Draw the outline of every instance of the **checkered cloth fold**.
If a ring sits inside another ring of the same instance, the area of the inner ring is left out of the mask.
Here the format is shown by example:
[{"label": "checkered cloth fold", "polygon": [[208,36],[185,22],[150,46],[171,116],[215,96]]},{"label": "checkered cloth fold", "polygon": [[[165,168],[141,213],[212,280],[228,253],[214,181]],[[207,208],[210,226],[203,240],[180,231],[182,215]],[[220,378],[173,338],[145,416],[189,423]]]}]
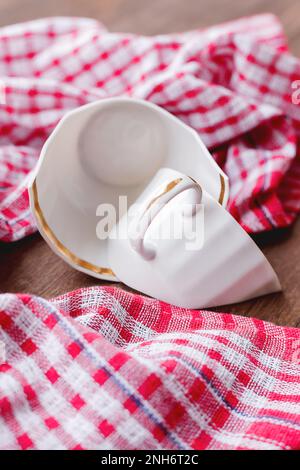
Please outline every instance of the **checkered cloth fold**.
[{"label": "checkered cloth fold", "polygon": [[259,320],[218,313],[187,310],[111,287],[96,287],[76,291],[49,301],[33,296],[7,294],[0,296],[0,338],[6,349],[6,362],[0,368],[0,448],[5,449],[269,449],[300,449],[300,335],[297,329],[279,327]]},{"label": "checkered cloth fold", "polygon": [[25,177],[34,167],[43,143],[65,112],[83,104],[108,96],[125,95],[149,100],[167,109],[196,129],[230,178],[231,194],[228,209],[248,232],[257,232],[290,225],[300,208],[300,161],[297,154],[300,120],[300,107],[291,100],[295,92],[295,103],[299,101],[299,93],[291,85],[300,78],[300,61],[288,53],[286,41],[278,21],[273,15],[260,15],[205,29],[185,33],[147,37],[128,34],[109,33],[97,21],[81,18],[49,18],[6,27],[0,30],[0,240],[13,241],[33,232],[36,228],[29,209]]}]

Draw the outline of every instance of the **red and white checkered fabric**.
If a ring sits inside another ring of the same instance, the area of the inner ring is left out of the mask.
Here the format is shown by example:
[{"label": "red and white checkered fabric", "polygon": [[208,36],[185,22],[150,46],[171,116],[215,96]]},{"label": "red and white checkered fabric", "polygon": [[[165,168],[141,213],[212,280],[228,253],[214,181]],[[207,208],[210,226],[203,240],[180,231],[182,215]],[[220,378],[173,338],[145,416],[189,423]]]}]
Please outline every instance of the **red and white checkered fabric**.
[{"label": "red and white checkered fabric", "polygon": [[254,449],[300,449],[300,335],[297,329],[279,327],[258,320],[218,313],[187,310],[111,287],[96,287],[77,291],[49,301],[37,297],[7,294],[0,296],[0,338],[6,346],[6,362],[0,368],[0,449]]},{"label": "red and white checkered fabric", "polygon": [[278,21],[273,15],[262,15],[243,19],[211,28],[184,33],[149,37],[107,32],[99,23],[91,19],[63,18],[51,18],[0,28],[0,240],[9,241],[16,240],[34,231],[35,226],[29,210],[25,176],[33,168],[43,143],[64,113],[73,108],[104,97],[119,95],[127,95],[150,100],[170,111],[196,129],[230,178],[231,194],[228,209],[247,231],[256,232],[286,226],[292,222],[300,208],[300,159],[296,157],[300,123],[300,107],[292,103],[292,82],[300,78],[300,60],[288,54],[285,36]]}]

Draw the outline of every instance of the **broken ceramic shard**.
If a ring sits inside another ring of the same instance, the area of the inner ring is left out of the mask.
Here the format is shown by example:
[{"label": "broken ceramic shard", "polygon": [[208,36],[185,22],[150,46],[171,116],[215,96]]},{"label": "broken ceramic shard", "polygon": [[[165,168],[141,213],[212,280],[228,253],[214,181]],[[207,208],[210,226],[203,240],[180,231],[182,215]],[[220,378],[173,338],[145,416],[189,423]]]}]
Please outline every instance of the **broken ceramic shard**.
[{"label": "broken ceramic shard", "polygon": [[[268,261],[251,238],[228,212],[212,197],[202,189],[202,199],[203,211],[196,211],[194,216],[199,222],[195,224],[197,236],[203,228],[201,243],[190,246],[187,237],[162,237],[163,228],[171,225],[177,214],[181,214],[181,223],[185,224],[186,218],[181,210],[182,204],[188,204],[189,190],[190,186],[182,186],[182,194],[176,194],[172,200],[161,197],[160,201],[164,206],[160,208],[142,233],[143,243],[151,246],[155,253],[153,257],[145,257],[140,245],[133,244],[130,226],[136,225],[135,214],[128,223],[127,215],[123,216],[111,237],[109,243],[109,263],[119,279],[130,287],[163,301],[186,308],[205,308],[235,303],[280,290],[280,284],[276,274]],[[157,183],[168,185],[171,181],[188,178],[175,170],[165,169],[159,172],[137,201],[143,214],[152,199],[156,203],[160,202],[157,196]],[[177,216],[176,223],[180,223]]]}]

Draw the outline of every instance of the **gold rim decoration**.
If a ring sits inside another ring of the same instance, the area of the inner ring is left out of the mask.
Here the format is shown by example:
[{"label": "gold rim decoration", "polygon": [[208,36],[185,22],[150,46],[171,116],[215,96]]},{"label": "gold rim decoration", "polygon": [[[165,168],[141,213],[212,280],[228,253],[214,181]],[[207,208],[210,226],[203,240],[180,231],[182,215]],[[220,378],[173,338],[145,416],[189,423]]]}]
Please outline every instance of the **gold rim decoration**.
[{"label": "gold rim decoration", "polygon": [[223,175],[220,174],[220,177],[221,189],[218,202],[222,205],[223,201],[224,201],[225,191],[225,180],[223,176]]},{"label": "gold rim decoration", "polygon": [[[219,174],[220,178],[220,180],[221,188],[219,197],[218,201],[221,206],[224,200],[226,185],[225,180],[223,176],[224,175]],[[197,181],[193,178],[190,175],[189,178],[201,187]]]},{"label": "gold rim decoration", "polygon": [[170,191],[179,184],[182,180],[182,178],[177,178],[179,179],[174,180],[167,184],[166,188],[157,196],[153,198],[147,206],[145,212],[160,198],[164,195]]},{"label": "gold rim decoration", "polygon": [[[171,181],[161,193],[150,201],[150,202],[147,206],[145,212],[161,197],[165,194],[169,192],[171,190],[178,184],[182,181],[182,178],[178,178],[178,179]],[[221,187],[218,201],[222,206],[224,199],[226,187],[225,179],[222,174],[219,174],[220,178],[220,183]],[[198,185],[200,186],[198,182],[193,178],[191,176],[187,176]]]},{"label": "gold rim decoration", "polygon": [[35,215],[39,222],[47,239],[50,241],[63,256],[73,263],[85,269],[101,275],[106,275],[115,277],[114,272],[110,268],[100,267],[79,258],[60,242],[52,230],[49,226],[45,218],[39,203],[37,187],[35,179],[31,187],[34,203],[34,209]]}]

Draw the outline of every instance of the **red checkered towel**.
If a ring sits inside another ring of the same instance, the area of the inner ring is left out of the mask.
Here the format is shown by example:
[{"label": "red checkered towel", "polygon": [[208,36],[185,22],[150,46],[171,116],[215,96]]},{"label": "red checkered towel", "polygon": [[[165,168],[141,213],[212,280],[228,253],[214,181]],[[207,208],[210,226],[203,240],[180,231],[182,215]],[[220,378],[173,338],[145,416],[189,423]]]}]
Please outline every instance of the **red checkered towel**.
[{"label": "red checkered towel", "polygon": [[292,222],[300,208],[300,162],[296,157],[300,123],[300,106],[292,102],[292,93],[298,103],[300,95],[291,85],[300,78],[300,60],[289,55],[281,26],[273,15],[260,15],[206,29],[186,33],[148,37],[107,32],[99,23],[91,19],[63,18],[50,18],[2,28],[0,34],[0,240],[9,241],[16,240],[34,231],[35,226],[29,210],[25,176],[34,166],[43,143],[64,113],[73,108],[104,97],[119,95],[127,95],[150,100],[170,111],[196,129],[230,178],[231,194],[228,209],[247,231],[256,232],[286,226]]},{"label": "red checkered towel", "polygon": [[297,329],[279,327],[258,320],[218,313],[186,310],[111,287],[96,287],[77,291],[49,301],[31,296],[5,294],[0,297],[0,338],[6,348],[6,362],[0,368],[0,448],[5,449],[256,449],[300,449],[300,335]]}]

